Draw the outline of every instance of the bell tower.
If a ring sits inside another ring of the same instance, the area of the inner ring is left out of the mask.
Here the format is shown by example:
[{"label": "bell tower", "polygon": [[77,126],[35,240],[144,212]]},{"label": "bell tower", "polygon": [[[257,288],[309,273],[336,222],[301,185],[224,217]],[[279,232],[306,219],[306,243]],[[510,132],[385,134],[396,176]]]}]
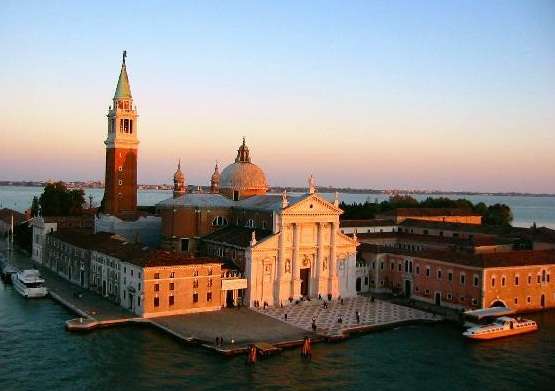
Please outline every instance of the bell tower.
[{"label": "bell tower", "polygon": [[126,54],[124,50],[121,69],[113,101],[113,106],[110,106],[107,116],[108,122],[108,133],[105,141],[106,151],[105,189],[103,201],[103,212],[124,219],[132,219],[136,218],[137,202],[137,156],[138,152],[137,121],[138,115],[133,103],[126,67]]}]

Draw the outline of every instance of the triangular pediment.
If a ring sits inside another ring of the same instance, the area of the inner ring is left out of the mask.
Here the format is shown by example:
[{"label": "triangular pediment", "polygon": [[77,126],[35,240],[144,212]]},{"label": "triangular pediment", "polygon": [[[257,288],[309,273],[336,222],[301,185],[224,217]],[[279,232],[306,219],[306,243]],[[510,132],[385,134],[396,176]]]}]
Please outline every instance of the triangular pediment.
[{"label": "triangular pediment", "polygon": [[342,210],[320,196],[316,194],[307,194],[305,197],[297,201],[283,210],[282,215],[288,215],[339,215],[343,213]]}]

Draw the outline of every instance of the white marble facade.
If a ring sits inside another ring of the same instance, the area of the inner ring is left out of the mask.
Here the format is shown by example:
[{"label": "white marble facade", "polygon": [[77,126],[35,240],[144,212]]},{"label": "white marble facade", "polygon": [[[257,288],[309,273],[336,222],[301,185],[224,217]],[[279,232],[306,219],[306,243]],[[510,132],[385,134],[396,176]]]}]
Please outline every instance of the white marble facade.
[{"label": "white marble facade", "polygon": [[276,226],[275,234],[258,242],[254,239],[246,252],[246,274],[249,284],[247,295],[248,305],[253,306],[257,301],[259,305],[273,305],[287,304],[290,300],[297,300],[303,297],[317,298],[321,296],[327,299],[328,295],[335,299],[339,297],[348,298],[356,295],[356,238],[346,236],[339,231],[339,216],[342,212],[339,208],[316,194],[307,194],[303,199],[281,209],[275,216]]}]

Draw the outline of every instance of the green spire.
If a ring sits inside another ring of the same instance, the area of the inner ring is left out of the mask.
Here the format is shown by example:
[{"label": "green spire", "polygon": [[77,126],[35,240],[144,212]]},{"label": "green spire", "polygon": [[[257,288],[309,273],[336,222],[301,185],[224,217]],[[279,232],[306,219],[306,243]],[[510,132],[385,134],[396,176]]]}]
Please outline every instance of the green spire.
[{"label": "green spire", "polygon": [[126,56],[126,50],[123,53],[123,60],[121,69],[116,90],[115,92],[114,99],[121,98],[130,98],[132,97],[127,73],[126,68],[125,60]]}]

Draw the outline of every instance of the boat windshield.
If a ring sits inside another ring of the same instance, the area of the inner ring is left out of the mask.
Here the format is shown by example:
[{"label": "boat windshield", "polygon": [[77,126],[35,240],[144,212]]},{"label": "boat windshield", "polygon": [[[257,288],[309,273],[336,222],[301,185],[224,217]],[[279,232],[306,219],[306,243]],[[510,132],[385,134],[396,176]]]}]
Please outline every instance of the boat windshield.
[{"label": "boat windshield", "polygon": [[43,284],[39,282],[37,283],[25,283],[25,286],[28,288],[39,288],[43,287]]}]

